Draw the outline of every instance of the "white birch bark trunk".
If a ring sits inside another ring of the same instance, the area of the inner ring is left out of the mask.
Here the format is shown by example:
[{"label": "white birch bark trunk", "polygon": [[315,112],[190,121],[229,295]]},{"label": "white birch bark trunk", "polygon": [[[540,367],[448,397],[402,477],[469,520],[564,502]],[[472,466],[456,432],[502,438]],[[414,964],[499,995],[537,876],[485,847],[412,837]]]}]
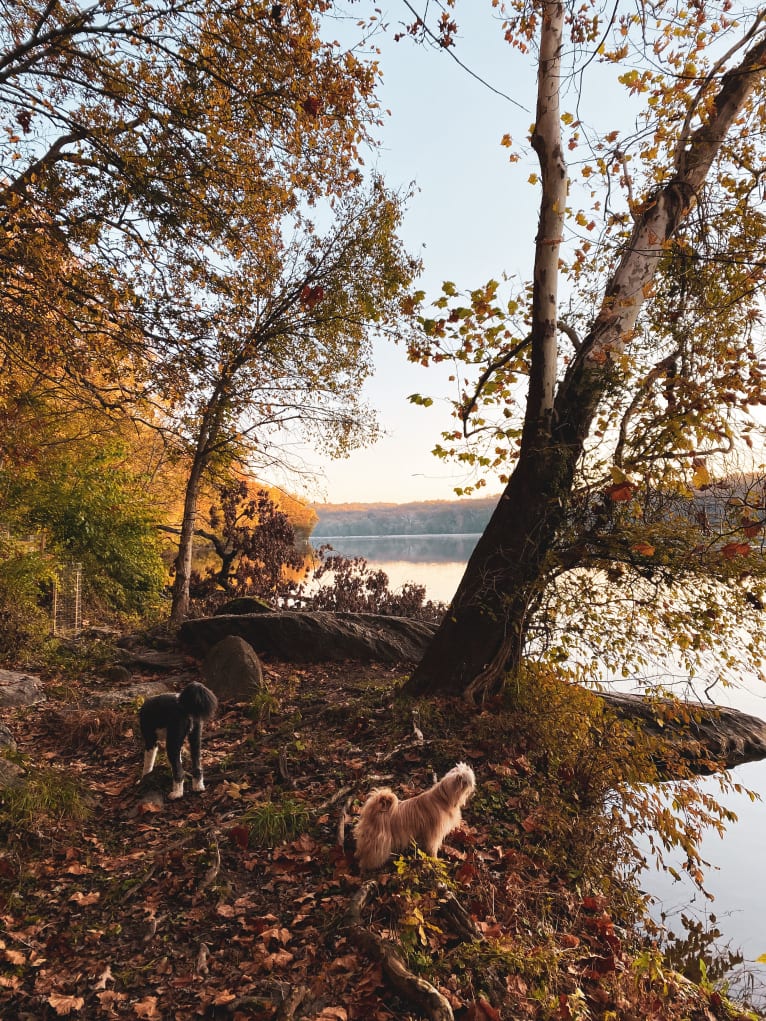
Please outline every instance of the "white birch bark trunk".
[{"label": "white birch bark trunk", "polygon": [[563,3],[553,0],[542,4],[542,21],[537,90],[536,120],[531,142],[539,160],[542,190],[538,234],[536,238],[533,283],[530,378],[522,444],[530,444],[534,447],[549,438],[554,402],[558,356],[558,288],[560,248],[562,243],[568,186],[566,165],[562,148],[560,103],[561,57],[565,9]]}]

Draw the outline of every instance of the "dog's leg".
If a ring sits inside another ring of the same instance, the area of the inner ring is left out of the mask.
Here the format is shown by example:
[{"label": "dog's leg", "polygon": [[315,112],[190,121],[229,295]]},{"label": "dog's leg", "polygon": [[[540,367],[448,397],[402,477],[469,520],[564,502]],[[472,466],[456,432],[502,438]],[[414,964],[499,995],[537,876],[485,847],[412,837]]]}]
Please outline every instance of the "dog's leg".
[{"label": "dog's leg", "polygon": [[173,776],[173,783],[171,791],[168,796],[171,800],[183,797],[184,783],[184,774],[181,759],[182,744],[184,735],[182,729],[177,725],[172,727],[168,727],[166,749]]},{"label": "dog's leg", "polygon": [[145,749],[142,777],[147,775],[152,772],[155,764],[158,748],[156,742],[153,747]]},{"label": "dog's leg", "polygon": [[195,791],[202,791],[205,789],[202,769],[201,764],[201,741],[202,725],[200,719],[195,719],[192,726],[189,736],[189,744],[191,753],[192,777],[192,789]]},{"label": "dog's leg", "polygon": [[154,767],[156,760],[158,748],[158,729],[154,720],[149,719],[146,711],[143,707],[139,716],[139,723],[144,746],[144,757],[142,778],[151,773]]}]

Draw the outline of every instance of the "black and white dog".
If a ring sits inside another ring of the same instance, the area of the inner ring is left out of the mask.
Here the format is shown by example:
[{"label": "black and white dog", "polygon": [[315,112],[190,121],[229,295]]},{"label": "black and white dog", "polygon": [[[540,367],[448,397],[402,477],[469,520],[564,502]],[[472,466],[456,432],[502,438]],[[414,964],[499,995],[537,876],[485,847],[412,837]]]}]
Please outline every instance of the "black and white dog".
[{"label": "black and white dog", "polygon": [[173,785],[168,798],[175,799],[183,797],[184,774],[181,762],[181,752],[184,740],[188,737],[192,763],[193,791],[204,791],[204,784],[201,763],[202,722],[211,719],[219,705],[215,694],[200,682],[191,682],[178,694],[164,693],[145,700],[139,711],[139,722],[145,749],[144,755],[143,776],[149,774],[154,766],[157,754],[158,732],[165,730],[166,751],[173,775]]}]

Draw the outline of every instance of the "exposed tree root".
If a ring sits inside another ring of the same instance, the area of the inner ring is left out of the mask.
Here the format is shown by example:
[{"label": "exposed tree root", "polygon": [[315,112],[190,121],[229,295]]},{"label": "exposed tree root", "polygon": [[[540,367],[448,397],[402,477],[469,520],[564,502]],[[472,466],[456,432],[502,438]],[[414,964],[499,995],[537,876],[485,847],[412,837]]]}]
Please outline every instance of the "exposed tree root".
[{"label": "exposed tree root", "polygon": [[346,800],[340,813],[337,828],[337,846],[344,849],[346,844],[347,827],[354,821],[350,811],[353,799],[349,796]]},{"label": "exposed tree root", "polygon": [[368,900],[378,893],[377,882],[369,881],[362,885],[352,901],[345,919],[346,929],[354,944],[362,948],[367,955],[381,964],[384,975],[397,994],[405,1000],[415,1005],[419,1011],[431,1021],[454,1021],[454,1014],[448,1001],[433,985],[409,971],[394,944],[381,938],[364,926],[361,920],[361,914]]},{"label": "exposed tree root", "polygon": [[199,900],[203,892],[214,883],[217,878],[220,871],[221,863],[221,858],[220,849],[217,840],[214,835],[212,845],[213,849],[214,859],[212,863],[201,880],[194,897],[195,903]]},{"label": "exposed tree root", "polygon": [[315,815],[320,815],[327,811],[353,791],[353,786],[347,785],[336,790],[334,794],[323,802],[313,810]]},{"label": "exposed tree root", "polygon": [[242,1011],[255,1011],[261,1017],[269,1008],[273,1009],[275,1002],[278,1003],[274,1021],[293,1021],[294,1017],[309,995],[310,991],[309,987],[301,985],[293,987],[280,983],[273,991],[270,996],[251,996],[239,997],[226,1004],[224,1009],[232,1015]]},{"label": "exposed tree root", "polygon": [[282,1002],[278,1008],[275,1021],[292,1021],[296,1013],[306,999],[309,993],[309,988],[301,985],[290,990],[284,997]]},{"label": "exposed tree root", "polygon": [[440,909],[449,922],[452,930],[462,941],[481,941],[485,937],[470,915],[453,894],[443,885],[439,885]]}]

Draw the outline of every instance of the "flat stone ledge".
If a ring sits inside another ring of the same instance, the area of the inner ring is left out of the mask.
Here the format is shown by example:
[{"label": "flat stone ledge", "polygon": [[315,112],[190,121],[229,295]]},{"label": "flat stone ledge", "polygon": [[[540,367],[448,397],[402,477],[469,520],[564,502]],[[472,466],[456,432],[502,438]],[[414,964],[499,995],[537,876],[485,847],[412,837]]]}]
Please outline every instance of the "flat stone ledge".
[{"label": "flat stone ledge", "polygon": [[766,722],[759,718],[732,708],[697,702],[654,699],[631,693],[600,692],[600,696],[619,717],[635,721],[645,733],[657,738],[682,757],[693,772],[703,775],[766,758]]}]

